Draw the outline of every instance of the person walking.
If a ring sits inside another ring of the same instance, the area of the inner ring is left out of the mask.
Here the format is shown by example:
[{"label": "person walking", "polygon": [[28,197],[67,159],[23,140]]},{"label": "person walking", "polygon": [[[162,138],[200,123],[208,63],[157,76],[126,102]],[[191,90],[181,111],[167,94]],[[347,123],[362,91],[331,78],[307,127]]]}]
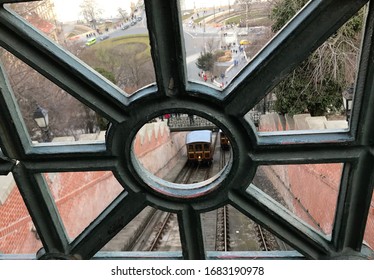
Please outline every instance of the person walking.
[{"label": "person walking", "polygon": [[168,120],[167,121],[167,125],[169,125],[171,116],[168,112],[167,114],[164,115],[164,119]]},{"label": "person walking", "polygon": [[194,115],[190,114],[188,114],[189,119],[190,121],[190,125],[193,125],[194,123]]}]

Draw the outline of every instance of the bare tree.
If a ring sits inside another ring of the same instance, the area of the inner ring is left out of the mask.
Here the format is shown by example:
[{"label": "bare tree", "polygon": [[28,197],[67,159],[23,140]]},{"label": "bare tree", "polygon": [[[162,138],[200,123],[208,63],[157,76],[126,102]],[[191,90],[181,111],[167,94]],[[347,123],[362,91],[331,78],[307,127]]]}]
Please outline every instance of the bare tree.
[{"label": "bare tree", "polygon": [[118,10],[119,15],[121,16],[124,21],[127,21],[129,17],[128,12],[124,9],[119,7]]},{"label": "bare tree", "polygon": [[[354,83],[356,74],[361,34],[364,23],[365,6],[329,38],[315,51],[286,77],[273,91],[277,95],[276,110],[281,113],[295,114],[308,111],[312,115],[324,115],[330,113],[339,113],[342,108],[342,91],[349,87]],[[276,2],[272,10],[272,18],[274,21],[272,28],[275,32],[282,28],[308,1],[306,0],[281,0]]]},{"label": "bare tree", "polygon": [[84,0],[80,6],[81,12],[81,13],[87,22],[91,23],[93,28],[96,30],[97,29],[96,25],[99,18],[102,14],[103,13],[102,9],[99,9],[95,0]]},{"label": "bare tree", "polygon": [[121,57],[126,58],[119,61],[119,62],[116,74],[116,78],[120,86],[128,91],[132,92],[144,86],[153,82],[155,78],[152,61],[149,56],[145,56],[144,54],[140,53],[136,53],[136,49],[126,48],[119,49],[114,49],[113,51],[114,57]]},{"label": "bare tree", "polygon": [[146,47],[144,44],[132,43],[128,43],[125,48],[124,45],[120,45],[111,49],[96,48],[95,50],[91,49],[87,49],[81,53],[80,58],[92,67],[95,68],[101,68],[113,73],[117,86],[125,90],[126,92],[131,93],[144,86],[154,82],[155,80],[155,75],[151,57],[145,53]]},{"label": "bare tree", "polygon": [[15,96],[27,129],[32,139],[36,138],[40,129],[36,124],[33,117],[34,113],[38,105],[49,111],[49,127],[51,136],[61,136],[72,135],[77,136],[83,133],[93,133],[97,129],[96,118],[96,113],[46,78],[14,56],[5,51],[1,53],[1,60],[4,66],[12,90]]},{"label": "bare tree", "polygon": [[209,52],[213,53],[217,48],[218,44],[218,40],[217,40],[213,37],[206,40],[206,51]]},{"label": "bare tree", "polygon": [[251,4],[255,1],[253,0],[236,0],[236,2],[235,3],[240,6],[240,8],[244,10],[245,12],[245,23],[247,30],[248,28],[248,24],[250,8]]}]

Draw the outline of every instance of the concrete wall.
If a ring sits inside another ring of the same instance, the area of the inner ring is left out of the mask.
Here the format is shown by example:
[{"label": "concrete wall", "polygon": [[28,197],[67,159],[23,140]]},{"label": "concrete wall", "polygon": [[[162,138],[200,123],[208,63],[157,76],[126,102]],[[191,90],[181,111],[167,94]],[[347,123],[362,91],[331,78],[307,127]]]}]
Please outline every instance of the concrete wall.
[{"label": "concrete wall", "polygon": [[158,122],[146,124],[138,133],[134,143],[134,151],[138,158],[138,159],[147,170],[161,178],[163,178],[177,162],[177,159],[186,155],[185,140],[187,132],[180,132],[171,134],[169,128],[166,123],[166,120],[161,122]]},{"label": "concrete wall", "polygon": [[[335,163],[331,164],[312,164],[284,165],[262,166],[274,186],[280,195],[285,201],[288,208],[297,216],[316,229],[327,234],[331,234],[335,213],[343,165],[343,163]],[[260,132],[290,130],[302,130],[345,129],[348,127],[347,122],[338,120],[333,121],[329,121],[324,117],[311,117],[309,114],[297,115],[292,118],[287,116],[282,120],[283,117],[273,113],[261,116],[259,127]],[[365,242],[372,248],[374,248],[374,196],[372,199],[365,235]]]},{"label": "concrete wall", "polygon": [[12,174],[10,172],[8,175],[4,176],[0,176],[0,205],[2,205],[4,203],[11,192],[14,186],[14,179]]}]

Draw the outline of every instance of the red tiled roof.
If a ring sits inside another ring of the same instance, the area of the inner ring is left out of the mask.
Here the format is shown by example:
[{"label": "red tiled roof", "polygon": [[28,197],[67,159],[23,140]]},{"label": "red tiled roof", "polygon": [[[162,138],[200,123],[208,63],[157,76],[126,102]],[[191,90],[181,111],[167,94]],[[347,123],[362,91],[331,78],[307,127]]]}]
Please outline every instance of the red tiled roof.
[{"label": "red tiled roof", "polygon": [[55,25],[41,18],[36,15],[29,15],[31,16],[26,16],[25,19],[31,24],[39,30],[46,34],[50,34],[53,32],[56,27]]}]

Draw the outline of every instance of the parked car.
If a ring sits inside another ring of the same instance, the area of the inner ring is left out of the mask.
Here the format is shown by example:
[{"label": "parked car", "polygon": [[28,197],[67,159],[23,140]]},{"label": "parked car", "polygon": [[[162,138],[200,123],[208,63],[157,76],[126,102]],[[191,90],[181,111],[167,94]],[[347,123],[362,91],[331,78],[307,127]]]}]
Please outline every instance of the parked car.
[{"label": "parked car", "polygon": [[251,44],[250,41],[246,40],[242,40],[238,43],[241,45],[247,45]]},{"label": "parked car", "polygon": [[101,35],[100,38],[101,41],[105,40],[109,38],[109,35],[107,34],[103,34],[105,35]]},{"label": "parked car", "polygon": [[95,37],[88,39],[86,42],[86,46],[90,46],[96,43],[97,39]]},{"label": "parked car", "polygon": [[122,30],[125,30],[129,28],[130,26],[131,25],[127,23],[123,25]]},{"label": "parked car", "polygon": [[248,36],[248,31],[247,30],[243,30],[239,32],[238,31],[238,36]]}]

